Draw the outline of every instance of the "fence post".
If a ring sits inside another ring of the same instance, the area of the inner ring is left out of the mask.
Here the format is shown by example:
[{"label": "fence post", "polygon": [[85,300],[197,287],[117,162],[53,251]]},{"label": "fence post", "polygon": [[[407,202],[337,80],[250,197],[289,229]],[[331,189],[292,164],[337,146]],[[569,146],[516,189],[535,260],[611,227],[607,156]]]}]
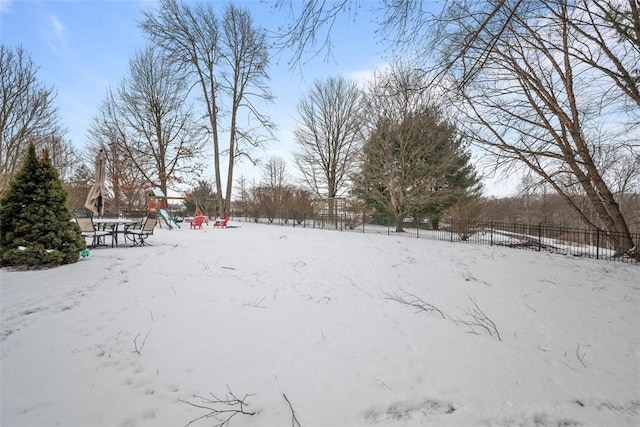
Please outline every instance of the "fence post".
[{"label": "fence post", "polygon": [[390,218],[391,217],[387,216],[387,223],[388,231],[388,235],[390,235]]},{"label": "fence post", "polygon": [[456,227],[455,226],[455,220],[453,219],[451,220],[450,221],[450,241],[453,242],[453,232]]},{"label": "fence post", "polygon": [[417,216],[414,216],[414,220],[416,228],[416,238],[419,238],[419,220]]},{"label": "fence post", "polygon": [[541,224],[538,224],[538,251],[541,251],[541,245],[542,245],[541,241],[542,237],[541,232]]},{"label": "fence post", "polygon": [[493,246],[493,233],[494,225],[492,220],[490,223],[490,246]]},{"label": "fence post", "polygon": [[600,239],[599,229],[596,229],[596,259],[599,259]]}]

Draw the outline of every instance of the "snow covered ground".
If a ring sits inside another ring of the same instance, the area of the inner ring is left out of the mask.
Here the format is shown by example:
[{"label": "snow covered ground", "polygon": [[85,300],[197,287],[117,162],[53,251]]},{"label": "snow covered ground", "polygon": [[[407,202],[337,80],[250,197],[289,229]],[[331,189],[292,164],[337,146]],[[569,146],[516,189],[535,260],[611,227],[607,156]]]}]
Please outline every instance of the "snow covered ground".
[{"label": "snow covered ground", "polygon": [[242,223],[231,229],[158,229],[149,241],[153,246],[96,249],[78,263],[50,270],[22,272],[1,270],[0,425],[5,426],[186,426],[213,426],[229,420],[230,426],[423,426],[632,426],[640,423],[640,266],[538,252],[377,235]]}]

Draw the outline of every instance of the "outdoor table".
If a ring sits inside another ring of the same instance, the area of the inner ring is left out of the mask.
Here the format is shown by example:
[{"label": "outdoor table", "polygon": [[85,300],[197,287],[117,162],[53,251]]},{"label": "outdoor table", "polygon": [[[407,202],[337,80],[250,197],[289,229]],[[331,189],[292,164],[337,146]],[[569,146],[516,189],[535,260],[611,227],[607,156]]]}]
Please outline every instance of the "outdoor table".
[{"label": "outdoor table", "polygon": [[115,241],[115,246],[118,246],[118,230],[120,225],[128,225],[138,223],[139,221],[129,219],[119,218],[94,218],[93,221],[96,225],[102,227],[103,230],[110,226],[113,237]]}]

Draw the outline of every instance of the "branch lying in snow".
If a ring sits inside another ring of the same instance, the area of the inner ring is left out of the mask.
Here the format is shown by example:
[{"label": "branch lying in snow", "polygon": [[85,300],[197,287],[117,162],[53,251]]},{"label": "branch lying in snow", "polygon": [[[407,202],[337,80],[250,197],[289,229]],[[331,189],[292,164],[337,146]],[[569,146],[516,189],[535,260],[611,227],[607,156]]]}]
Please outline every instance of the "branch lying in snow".
[{"label": "branch lying in snow", "polygon": [[220,399],[210,392],[211,398],[205,398],[200,396],[194,395],[194,397],[201,399],[202,403],[198,404],[178,399],[181,402],[197,408],[207,410],[207,413],[189,422],[186,427],[202,419],[208,418],[212,418],[220,422],[213,427],[223,427],[228,426],[232,418],[239,414],[253,416],[257,412],[246,412],[245,407],[250,406],[246,403],[246,399],[255,394],[247,394],[241,399],[234,394],[227,384],[228,393],[225,394],[225,399]]},{"label": "branch lying in snow", "polygon": [[584,368],[588,368],[587,367],[584,362],[584,357],[586,356],[586,352],[584,352],[581,356],[580,351],[580,343],[578,343],[575,353],[579,361],[580,361]]},{"label": "branch lying in snow", "polygon": [[265,298],[264,296],[263,298],[254,300],[255,301],[249,302],[242,302],[242,306],[248,306],[256,308],[261,308],[265,309],[268,307],[260,305],[264,300]]},{"label": "branch lying in snow", "polygon": [[420,311],[424,311],[428,313],[435,311],[441,315],[443,319],[448,319],[458,324],[462,324],[468,327],[473,334],[478,334],[475,328],[482,328],[486,330],[490,336],[496,336],[500,342],[501,337],[495,324],[479,307],[475,299],[469,298],[473,305],[471,309],[464,312],[469,317],[464,319],[458,318],[454,318],[446,314],[437,307],[430,303],[425,301],[419,297],[403,290],[401,290],[406,296],[398,296],[398,293],[390,294],[383,291],[387,299],[398,302],[405,305],[416,308]]},{"label": "branch lying in snow", "polygon": [[355,283],[353,279],[347,276],[345,276],[351,283],[351,285],[359,290],[364,293],[368,295],[369,297],[374,298],[374,296],[370,293]]},{"label": "branch lying in snow", "polygon": [[424,311],[428,313],[435,311],[441,315],[444,320],[448,317],[438,308],[432,304],[425,301],[415,295],[409,293],[403,290],[400,290],[407,296],[412,298],[407,300],[405,297],[400,297],[397,293],[391,294],[383,292],[387,299],[395,301],[418,309],[418,311]]},{"label": "branch lying in snow", "polygon": [[283,396],[290,408],[292,415],[292,427],[301,427],[301,426],[295,415],[295,412],[292,406],[292,405],[285,394],[283,392]]},{"label": "branch lying in snow", "polygon": [[134,345],[135,349],[134,351],[139,355],[141,355],[141,352],[151,331],[150,329],[149,331],[144,338],[139,348],[138,347],[137,339],[140,335],[140,333],[138,333],[134,339]]},{"label": "branch lying in snow", "polygon": [[488,332],[490,336],[496,336],[500,342],[501,341],[501,337],[495,324],[479,307],[476,300],[468,296],[469,300],[472,302],[473,306],[470,310],[465,311],[465,314],[471,319],[469,320],[457,318],[458,319],[452,319],[454,322],[463,324],[471,329],[472,333],[477,334],[474,327],[479,327],[484,329]]}]

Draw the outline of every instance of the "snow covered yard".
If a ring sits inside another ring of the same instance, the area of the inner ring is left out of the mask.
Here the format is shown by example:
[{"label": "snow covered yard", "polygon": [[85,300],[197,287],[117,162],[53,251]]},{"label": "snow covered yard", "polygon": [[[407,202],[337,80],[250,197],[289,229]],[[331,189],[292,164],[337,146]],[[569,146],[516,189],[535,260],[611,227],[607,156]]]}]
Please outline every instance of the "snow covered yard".
[{"label": "snow covered yard", "polygon": [[[5,426],[179,426],[214,426],[230,418],[230,426],[347,426],[368,425],[391,426],[632,426],[640,423],[640,266],[526,251],[396,237],[243,223],[234,229],[156,230],[149,247],[97,249],[79,263],[50,270],[23,272],[1,271],[0,425]],[[255,415],[225,412],[214,418],[197,419],[218,410],[241,410]],[[226,405],[217,401],[232,398],[231,393],[247,405]]]}]

